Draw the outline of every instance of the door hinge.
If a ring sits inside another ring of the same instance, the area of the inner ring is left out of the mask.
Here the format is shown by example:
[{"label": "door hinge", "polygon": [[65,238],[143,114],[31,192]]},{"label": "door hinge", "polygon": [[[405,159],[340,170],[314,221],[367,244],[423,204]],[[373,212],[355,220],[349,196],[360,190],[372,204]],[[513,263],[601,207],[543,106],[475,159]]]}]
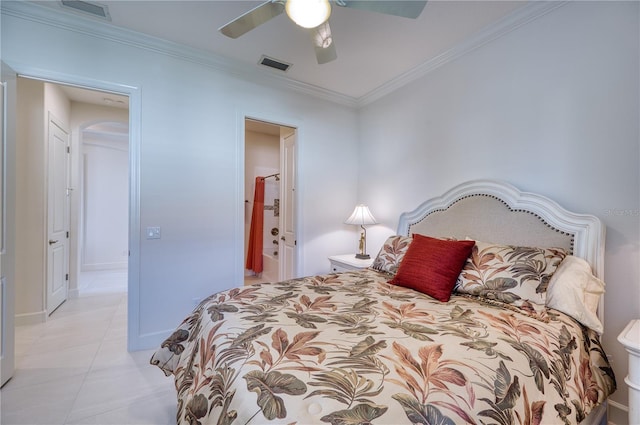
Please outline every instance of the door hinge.
[{"label": "door hinge", "polygon": [[67,231],[66,234],[66,238],[69,238],[69,231]]},{"label": "door hinge", "polygon": [[69,279],[69,274],[65,274],[65,280],[68,281]]},{"label": "door hinge", "polygon": [[297,246],[297,240],[294,241],[294,246]]},{"label": "door hinge", "polygon": [[70,148],[68,145],[66,148],[66,152],[69,153],[70,153]]}]

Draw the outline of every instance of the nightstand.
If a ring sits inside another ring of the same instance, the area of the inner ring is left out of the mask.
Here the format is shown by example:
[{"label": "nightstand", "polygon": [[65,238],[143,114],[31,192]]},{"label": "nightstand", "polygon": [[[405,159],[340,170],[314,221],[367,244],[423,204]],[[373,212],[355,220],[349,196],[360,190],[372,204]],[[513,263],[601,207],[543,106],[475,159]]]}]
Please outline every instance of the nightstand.
[{"label": "nightstand", "polygon": [[355,257],[355,254],[346,254],[344,255],[337,255],[328,257],[330,262],[330,271],[333,273],[342,272],[365,269],[369,267],[373,264],[374,258],[366,259],[359,259]]},{"label": "nightstand", "polygon": [[640,424],[640,320],[636,319],[631,321],[619,335],[618,340],[625,348],[629,355],[628,374],[625,381],[629,388],[629,424]]}]

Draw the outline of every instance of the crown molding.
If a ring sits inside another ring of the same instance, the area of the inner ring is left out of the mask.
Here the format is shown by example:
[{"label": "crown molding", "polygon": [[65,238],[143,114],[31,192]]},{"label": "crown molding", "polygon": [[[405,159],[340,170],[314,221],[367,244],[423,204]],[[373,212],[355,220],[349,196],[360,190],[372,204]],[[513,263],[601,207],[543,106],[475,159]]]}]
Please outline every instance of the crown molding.
[{"label": "crown molding", "polygon": [[52,7],[44,6],[24,1],[0,1],[0,9],[2,14],[47,25],[165,55],[214,69],[254,83],[289,90],[353,108],[361,108],[428,74],[432,71],[484,45],[505,35],[530,22],[568,3],[570,1],[534,1],[519,9],[496,23],[485,28],[470,38],[380,86],[363,96],[356,98],[279,75],[265,73],[234,60],[209,52],[109,24],[97,19],[67,14]]},{"label": "crown molding", "polygon": [[428,74],[432,71],[465,55],[501,37],[538,18],[570,2],[568,1],[534,1],[508,15],[499,21],[481,30],[473,36],[416,67],[387,82],[358,99],[357,104],[358,108],[365,106]]},{"label": "crown molding", "polygon": [[40,5],[24,1],[0,1],[0,10],[3,15],[12,16],[18,18],[117,43],[161,54],[194,63],[256,83],[270,87],[277,87],[312,96],[353,108],[357,105],[357,99],[329,90],[278,75],[265,73],[241,63],[201,49],[196,49],[188,46],[113,25],[94,18],[68,14],[53,7]]}]

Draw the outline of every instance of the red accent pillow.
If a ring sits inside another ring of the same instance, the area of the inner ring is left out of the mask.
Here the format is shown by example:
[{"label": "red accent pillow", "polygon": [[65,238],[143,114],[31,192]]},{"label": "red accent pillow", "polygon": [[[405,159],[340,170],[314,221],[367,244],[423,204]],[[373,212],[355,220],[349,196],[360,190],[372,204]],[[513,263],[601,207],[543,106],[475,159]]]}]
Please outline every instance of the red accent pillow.
[{"label": "red accent pillow", "polygon": [[426,294],[442,302],[448,301],[461,271],[475,244],[474,240],[465,240],[459,241],[438,239],[414,233],[413,239],[398,269],[396,276],[388,282],[391,284],[411,288]]}]

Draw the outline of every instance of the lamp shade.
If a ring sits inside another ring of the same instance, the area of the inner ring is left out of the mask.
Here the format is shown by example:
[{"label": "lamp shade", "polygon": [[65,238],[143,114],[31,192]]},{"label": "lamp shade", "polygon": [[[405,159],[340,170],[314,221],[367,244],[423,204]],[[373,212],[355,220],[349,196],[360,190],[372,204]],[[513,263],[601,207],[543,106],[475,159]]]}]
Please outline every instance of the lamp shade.
[{"label": "lamp shade", "polygon": [[328,0],[287,0],[285,4],[285,9],[288,16],[298,25],[305,28],[314,28],[327,21],[331,12],[331,6]]},{"label": "lamp shade", "polygon": [[345,222],[345,224],[357,225],[376,224],[377,222],[366,205],[362,204],[358,204],[355,208],[353,212]]}]

